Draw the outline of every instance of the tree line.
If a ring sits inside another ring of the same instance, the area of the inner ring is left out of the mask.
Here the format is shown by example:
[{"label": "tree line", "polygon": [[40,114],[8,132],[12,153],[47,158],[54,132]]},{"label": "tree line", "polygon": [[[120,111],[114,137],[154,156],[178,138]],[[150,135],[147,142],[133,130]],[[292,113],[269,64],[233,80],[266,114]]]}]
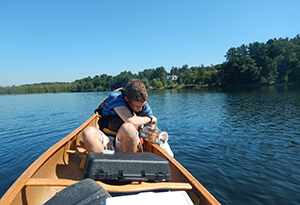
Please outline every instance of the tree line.
[{"label": "tree line", "polygon": [[[86,92],[110,91],[120,87],[125,87],[128,81],[134,78],[140,79],[145,84],[148,89],[161,89],[180,88],[187,85],[192,85],[197,87],[218,86],[245,84],[273,84],[300,83],[300,34],[291,39],[287,38],[271,39],[264,43],[255,42],[248,45],[242,45],[236,48],[230,48],[225,55],[226,61],[221,64],[208,66],[203,65],[190,67],[186,64],[181,67],[172,67],[168,73],[163,66],[153,69],[146,69],[136,74],[129,71],[122,72],[116,76],[112,76],[105,74],[97,75],[92,78],[91,76],[68,83],[44,83],[16,86],[0,87],[0,94],[17,94],[40,93]],[[177,80],[166,81],[166,75],[177,75]]]}]

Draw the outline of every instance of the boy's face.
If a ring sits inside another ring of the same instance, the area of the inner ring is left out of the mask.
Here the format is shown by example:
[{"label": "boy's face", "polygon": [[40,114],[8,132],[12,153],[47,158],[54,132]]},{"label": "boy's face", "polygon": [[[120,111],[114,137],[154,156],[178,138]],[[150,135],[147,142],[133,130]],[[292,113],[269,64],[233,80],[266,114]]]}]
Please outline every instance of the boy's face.
[{"label": "boy's face", "polygon": [[146,102],[131,101],[128,101],[132,109],[136,112],[137,112],[141,111]]},{"label": "boy's face", "polygon": [[129,100],[126,96],[125,99],[130,105],[132,109],[136,112],[140,112],[145,104],[146,102],[147,101],[142,102],[131,100]]}]

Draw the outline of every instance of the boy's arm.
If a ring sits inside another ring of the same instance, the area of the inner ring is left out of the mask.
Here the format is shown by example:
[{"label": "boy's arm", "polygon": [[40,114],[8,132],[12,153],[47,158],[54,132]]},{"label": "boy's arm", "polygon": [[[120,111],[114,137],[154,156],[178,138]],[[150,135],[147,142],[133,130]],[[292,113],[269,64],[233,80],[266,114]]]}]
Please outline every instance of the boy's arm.
[{"label": "boy's arm", "polygon": [[127,122],[132,124],[137,127],[151,122],[152,123],[157,123],[157,118],[155,116],[151,116],[152,118],[152,122],[151,119],[151,118],[147,116],[138,116],[132,115],[132,114],[126,106],[119,106],[114,108],[115,111],[120,117],[124,122]]}]

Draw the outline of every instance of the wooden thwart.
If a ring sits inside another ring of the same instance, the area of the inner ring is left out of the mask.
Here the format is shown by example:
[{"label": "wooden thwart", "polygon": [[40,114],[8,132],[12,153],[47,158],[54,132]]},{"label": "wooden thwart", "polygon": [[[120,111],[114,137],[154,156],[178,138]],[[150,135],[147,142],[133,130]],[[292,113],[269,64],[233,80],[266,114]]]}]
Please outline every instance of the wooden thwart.
[{"label": "wooden thwart", "polygon": [[[122,193],[129,192],[134,192],[147,191],[163,189],[174,190],[191,190],[192,186],[188,183],[174,182],[159,182],[155,183],[143,182],[132,182],[131,184],[123,185],[110,185],[99,181],[95,181],[109,192],[119,193],[124,192]],[[26,186],[69,186],[78,182],[80,182],[76,180],[64,179],[55,179],[35,178],[31,178],[26,184]]]}]

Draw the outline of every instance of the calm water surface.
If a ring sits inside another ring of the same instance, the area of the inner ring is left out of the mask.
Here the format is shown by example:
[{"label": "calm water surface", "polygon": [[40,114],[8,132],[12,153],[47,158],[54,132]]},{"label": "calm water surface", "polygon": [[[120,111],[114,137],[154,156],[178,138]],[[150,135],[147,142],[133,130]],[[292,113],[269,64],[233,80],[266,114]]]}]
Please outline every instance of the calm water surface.
[{"label": "calm water surface", "polygon": [[[179,90],[149,91],[149,101],[154,113],[159,120],[160,129],[168,132],[170,136],[170,144],[175,154],[175,158],[193,174],[222,204],[300,204],[300,160],[299,156],[300,148],[300,88],[284,86],[276,87],[203,90]],[[0,159],[1,168],[0,195],[1,197],[9,187],[27,167],[51,146],[76,128],[92,115],[94,110],[102,99],[107,96],[108,92],[98,93],[80,93],[0,96],[0,142],[1,146]]]}]

